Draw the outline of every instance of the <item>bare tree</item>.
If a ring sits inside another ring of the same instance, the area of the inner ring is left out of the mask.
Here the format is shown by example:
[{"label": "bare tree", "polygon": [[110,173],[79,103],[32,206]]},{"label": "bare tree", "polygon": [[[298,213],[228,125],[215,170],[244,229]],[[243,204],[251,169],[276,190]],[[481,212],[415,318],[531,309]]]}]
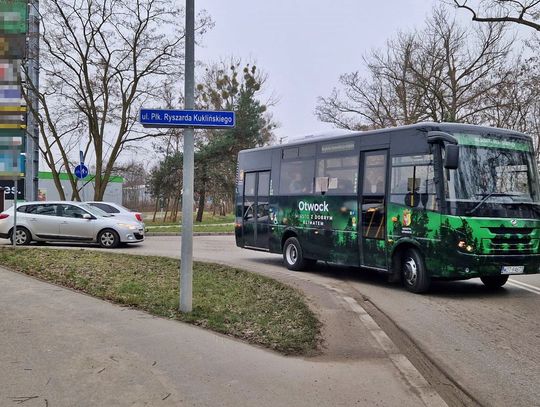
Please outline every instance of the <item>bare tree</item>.
[{"label": "bare tree", "polygon": [[493,23],[496,22],[511,23],[515,23],[529,27],[540,32],[540,24],[538,21],[540,17],[540,0],[478,0],[474,1],[464,0],[453,0],[452,3],[458,8],[467,10],[472,14],[472,21]]},{"label": "bare tree", "polygon": [[[42,139],[41,150],[47,165],[51,168],[60,196],[65,199],[59,183],[59,172],[63,170],[71,176],[75,199],[79,199],[71,168],[81,148],[96,168],[94,200],[102,198],[116,162],[122,151],[133,142],[150,136],[135,126],[138,111],[143,104],[151,104],[160,99],[163,81],[172,76],[177,80],[182,74],[183,11],[167,0],[49,0],[42,5],[42,23],[41,85],[38,96],[41,110],[32,112],[38,123]],[[198,21],[197,33],[202,33],[212,23],[204,14]],[[29,89],[34,90],[33,84],[27,79]]]},{"label": "bare tree", "polygon": [[[496,126],[509,128],[530,134],[535,142],[538,160],[540,156],[539,148],[540,142],[540,72],[539,59],[536,55],[540,45],[540,41],[537,36],[533,36],[530,40],[525,42],[526,48],[533,51],[532,56],[526,59],[519,58],[508,72],[508,80],[496,89],[489,98],[493,108],[485,111],[485,119],[488,124]],[[473,21],[491,24],[497,23],[504,24],[508,23],[520,25],[533,29],[535,34],[540,30],[540,0],[446,0],[447,3],[452,4],[457,8],[467,10],[471,13]]]},{"label": "bare tree", "polygon": [[336,90],[327,98],[319,98],[316,114],[322,120],[347,129],[379,128],[413,123],[424,120],[441,121],[475,122],[482,112],[491,108],[487,95],[506,81],[506,66],[510,41],[504,39],[504,27],[494,24],[466,29],[460,26],[442,9],[436,9],[423,30],[408,34],[402,33],[395,39],[388,41],[385,50],[374,50],[364,59],[368,74],[364,77],[358,72],[343,75],[339,78],[343,89]]}]

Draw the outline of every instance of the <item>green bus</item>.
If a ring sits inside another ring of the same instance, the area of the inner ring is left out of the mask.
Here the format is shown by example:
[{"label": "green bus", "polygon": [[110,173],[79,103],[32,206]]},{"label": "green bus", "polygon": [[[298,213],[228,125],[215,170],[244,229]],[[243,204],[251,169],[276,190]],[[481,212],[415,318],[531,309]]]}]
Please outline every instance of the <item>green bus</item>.
[{"label": "green bus", "polygon": [[293,271],[308,268],[321,261],[387,272],[390,281],[402,281],[407,289],[416,293],[428,291],[432,279],[460,280],[479,277],[487,287],[502,287],[510,275],[539,273],[540,264],[540,189],[533,144],[530,136],[510,130],[452,123],[421,123],[401,127],[300,140],[289,144],[245,150],[239,153],[236,189],[236,243],[239,247],[282,254],[287,267]]}]

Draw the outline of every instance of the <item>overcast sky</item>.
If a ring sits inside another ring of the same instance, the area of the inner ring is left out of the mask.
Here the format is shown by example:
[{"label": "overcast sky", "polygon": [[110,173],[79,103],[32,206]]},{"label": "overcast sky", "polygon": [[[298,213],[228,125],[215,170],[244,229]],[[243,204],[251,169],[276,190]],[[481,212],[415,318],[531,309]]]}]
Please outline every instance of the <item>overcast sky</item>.
[{"label": "overcast sky", "polygon": [[215,22],[215,27],[204,36],[201,47],[196,48],[196,58],[204,62],[209,62],[233,55],[244,60],[254,60],[269,76],[268,88],[272,90],[280,100],[272,110],[274,117],[281,125],[276,132],[278,139],[284,137],[293,138],[323,131],[332,128],[329,124],[319,122],[314,114],[317,96],[327,96],[336,85],[340,74],[362,69],[362,56],[371,49],[383,46],[386,40],[399,32],[421,26],[426,17],[438,0],[336,0],[332,1],[314,0],[274,0],[270,1],[254,0],[195,0],[196,12],[205,9]]}]

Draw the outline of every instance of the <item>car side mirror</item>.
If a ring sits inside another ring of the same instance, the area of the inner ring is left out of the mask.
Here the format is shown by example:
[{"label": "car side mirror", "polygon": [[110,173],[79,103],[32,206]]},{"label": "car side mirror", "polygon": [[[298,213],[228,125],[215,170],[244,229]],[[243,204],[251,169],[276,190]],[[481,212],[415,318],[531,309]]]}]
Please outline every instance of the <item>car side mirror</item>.
[{"label": "car side mirror", "polygon": [[447,144],[445,147],[445,153],[444,168],[449,169],[457,169],[459,165],[459,145]]},{"label": "car side mirror", "polygon": [[86,213],[82,215],[82,218],[88,220],[94,219],[93,218],[93,216],[87,213]]}]

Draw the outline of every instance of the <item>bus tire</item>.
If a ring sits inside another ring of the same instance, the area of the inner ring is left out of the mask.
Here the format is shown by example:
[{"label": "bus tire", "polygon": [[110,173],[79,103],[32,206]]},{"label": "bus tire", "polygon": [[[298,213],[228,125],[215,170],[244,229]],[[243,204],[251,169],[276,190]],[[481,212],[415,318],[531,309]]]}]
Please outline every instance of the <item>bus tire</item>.
[{"label": "bus tire", "polygon": [[499,288],[503,286],[507,281],[509,276],[507,275],[497,275],[495,276],[488,276],[480,277],[481,280],[486,287],[493,289]]},{"label": "bus tire", "polygon": [[423,293],[429,290],[431,282],[430,277],[426,269],[424,261],[419,251],[414,248],[408,248],[403,255],[402,260],[402,267],[403,281],[405,286],[410,292],[417,293]]},{"label": "bus tire", "polygon": [[283,249],[283,256],[286,266],[289,270],[298,271],[304,269],[306,264],[305,260],[303,256],[303,251],[300,244],[299,240],[295,237],[289,237],[285,242]]}]

